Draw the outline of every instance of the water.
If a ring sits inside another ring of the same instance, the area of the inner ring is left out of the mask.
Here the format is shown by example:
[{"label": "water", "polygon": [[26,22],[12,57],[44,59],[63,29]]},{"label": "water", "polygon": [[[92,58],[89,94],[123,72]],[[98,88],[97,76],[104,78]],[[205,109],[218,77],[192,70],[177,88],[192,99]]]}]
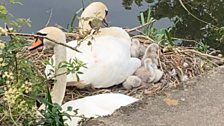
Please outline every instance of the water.
[{"label": "water", "polygon": [[[192,1],[185,0],[181,0],[189,11],[194,15],[199,18],[205,22],[209,23],[208,24],[204,23],[203,22],[196,19],[188,13],[180,3],[180,0],[163,0],[159,1],[153,0],[149,0],[149,3],[153,2],[155,4],[151,5],[153,16],[153,17],[159,20],[164,18],[168,18],[168,21],[170,21],[177,24],[176,25],[173,29],[173,37],[182,38],[190,40],[195,40],[199,42],[201,41],[206,44],[207,44],[211,47],[216,49],[220,49],[223,53],[224,51],[224,46],[223,41],[224,40],[220,41],[221,38],[224,38],[224,31],[220,32],[220,30],[218,33],[217,29],[219,29],[224,26],[224,14],[223,16],[224,8],[224,1],[222,0],[190,0]],[[183,42],[183,44],[188,46],[193,45],[195,47],[196,43],[187,42]],[[213,27],[217,27],[215,31]],[[141,1],[143,0],[138,0]]]},{"label": "water", "polygon": [[[23,5],[9,6],[9,11],[15,15],[17,17],[30,18],[32,22],[32,28],[24,28],[23,31],[26,32],[34,32],[39,29],[43,27],[46,24],[49,17],[51,7],[53,10],[52,17],[49,25],[53,25],[58,24],[64,27],[67,27],[67,24],[71,22],[70,21],[75,12],[82,8],[82,4],[81,0],[24,0],[22,1]],[[132,9],[130,10],[125,9],[122,5],[122,1],[120,0],[100,0],[103,2],[107,5],[109,9],[108,20],[110,25],[112,26],[133,27],[140,24],[139,23],[137,16],[139,15],[140,11],[143,11],[147,9],[147,4],[144,4],[144,6],[138,7],[137,5],[133,5]],[[90,3],[97,0],[84,0],[84,5],[86,6]],[[76,25],[77,27],[77,23],[76,21]]]},{"label": "water", "polygon": [[[204,23],[197,20],[188,14],[183,8],[178,0],[97,0],[103,2],[109,7],[109,12],[108,19],[110,26],[133,27],[139,25],[138,17],[140,12],[146,12],[149,5],[152,10],[153,17],[158,20],[155,24],[155,28],[165,28],[170,26],[176,23],[176,25],[173,29],[172,33],[174,37],[188,39],[192,40],[201,41],[209,45],[214,48],[224,50],[224,45],[219,41],[223,34],[215,32],[209,25]],[[20,0],[24,5],[18,5],[14,6],[8,5],[9,11],[17,17],[30,18],[32,22],[32,28],[23,28],[22,31],[31,33],[36,31],[45,26],[49,17],[51,7],[53,9],[53,13],[52,17],[50,21],[50,25],[58,24],[66,28],[75,12],[81,8],[82,4],[81,0]],[[224,0],[208,0],[204,1],[200,0],[193,0],[189,1],[185,0],[182,0],[184,4],[194,15],[203,20],[211,24],[219,27],[224,26]],[[96,0],[84,0],[84,4],[85,6],[92,2]],[[192,45],[195,46],[195,43],[183,42],[183,44],[188,46]],[[75,24],[77,27],[77,20]],[[0,22],[1,25],[4,22]]]}]

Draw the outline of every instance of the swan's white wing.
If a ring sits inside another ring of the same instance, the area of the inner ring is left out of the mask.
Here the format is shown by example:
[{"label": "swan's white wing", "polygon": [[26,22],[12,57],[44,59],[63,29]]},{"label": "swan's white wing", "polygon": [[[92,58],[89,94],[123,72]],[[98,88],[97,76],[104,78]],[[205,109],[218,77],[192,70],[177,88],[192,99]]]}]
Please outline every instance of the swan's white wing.
[{"label": "swan's white wing", "polygon": [[[99,37],[95,38],[92,42],[92,45],[85,53],[89,54],[86,59],[88,69],[86,69],[85,74],[81,75],[80,74],[80,78],[89,82],[91,82],[92,85],[97,88],[102,88],[109,87],[114,85],[119,84],[125,80],[128,76],[132,75],[135,71],[140,65],[140,60],[135,58],[134,59],[130,57],[130,49],[128,45],[127,47],[128,40],[126,39],[120,39],[110,36],[101,36],[103,37]],[[77,54],[77,58],[80,59],[83,57],[83,54],[79,53],[81,54]],[[84,61],[85,63],[85,58]]]},{"label": "swan's white wing", "polygon": [[[108,93],[106,94],[101,94],[92,96],[88,96],[83,98],[72,101],[67,102],[63,105],[62,106],[63,111],[66,111],[68,107],[72,107],[74,109],[72,110],[78,109],[78,115],[84,115],[84,116],[89,118],[92,117],[104,116],[112,114],[113,112],[122,106],[125,106],[135,102],[139,100],[138,99],[128,96],[122,94]],[[67,120],[66,123],[70,125],[68,126],[76,126],[77,122],[80,121],[80,118],[76,117],[72,117],[72,120]],[[68,112],[71,114],[72,114],[72,112]]]},{"label": "swan's white wing", "polygon": [[[79,76],[82,81],[82,82],[87,84],[91,83],[93,87],[98,88],[104,88],[112,86],[118,84],[122,83],[127,77],[133,74],[140,65],[141,63],[139,59],[130,57],[130,46],[127,46],[127,43],[131,43],[129,39],[124,39],[118,38],[111,36],[103,36],[99,37],[99,36],[91,40],[91,45],[86,44],[90,41],[83,41],[80,47],[78,48],[82,53],[75,52],[72,50],[67,48],[67,60],[76,58],[82,61],[87,64],[87,68],[83,68],[79,69],[85,74],[80,74]],[[72,74],[68,74],[70,75],[67,75],[67,82],[73,82],[77,80],[76,75]],[[72,41],[66,44],[73,47],[75,47],[77,42],[76,41]],[[47,66],[47,70],[49,71],[49,66]]]}]

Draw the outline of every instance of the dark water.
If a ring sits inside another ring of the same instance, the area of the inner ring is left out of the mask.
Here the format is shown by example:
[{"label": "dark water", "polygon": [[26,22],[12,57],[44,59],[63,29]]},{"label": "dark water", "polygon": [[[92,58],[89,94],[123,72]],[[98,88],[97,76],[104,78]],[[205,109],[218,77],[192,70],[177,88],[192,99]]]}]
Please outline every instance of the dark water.
[{"label": "dark water", "polygon": [[[17,17],[30,18],[32,22],[32,28],[30,29],[26,28],[22,31],[29,32],[33,32],[39,29],[44,26],[47,22],[50,12],[49,14],[51,7],[53,10],[52,17],[50,23],[50,25],[58,24],[64,27],[67,27],[67,25],[70,21],[75,12],[82,8],[82,1],[80,0],[22,0],[23,5],[9,6],[9,11],[15,15]],[[125,9],[122,5],[122,0],[99,0],[103,2],[108,6],[109,10],[108,20],[110,25],[113,25],[125,27],[133,27],[139,24],[137,16],[139,15],[140,11],[143,11],[147,9],[147,3],[145,3],[145,1],[143,6],[139,7],[137,5],[133,4],[132,9],[130,10]],[[94,1],[100,1],[98,0],[84,0],[84,5],[86,6],[90,3]]]},{"label": "dark water", "polygon": [[[199,21],[194,18],[188,14],[186,10],[185,11],[178,0],[84,0],[84,4],[85,6],[94,1],[101,1],[105,3],[109,8],[109,12],[108,19],[110,26],[133,27],[139,25],[138,17],[140,12],[146,12],[149,6],[152,10],[152,14],[154,18],[158,20],[155,24],[156,28],[165,28],[177,23],[173,29],[172,33],[173,37],[188,39],[192,39],[197,41],[201,41],[209,45],[214,48],[224,50],[223,44],[219,41],[223,34],[217,32],[209,25]],[[75,12],[82,7],[82,0],[20,0],[24,5],[8,5],[9,11],[17,17],[30,18],[32,22],[32,28],[22,28],[23,32],[34,32],[43,27],[47,22],[49,15],[50,9],[53,8],[53,13],[52,17],[50,21],[50,25],[58,24],[66,28]],[[219,27],[224,26],[224,0],[182,0],[185,6],[196,16],[202,20],[206,21],[214,26]],[[195,43],[185,42],[182,44],[189,45],[194,45]],[[4,23],[0,21],[0,24]]]},{"label": "dark water", "polygon": [[[199,42],[201,41],[206,44],[213,48],[222,50],[223,53],[224,51],[224,44],[223,40],[219,40],[224,37],[224,32],[217,31],[217,29],[219,29],[224,26],[224,1],[222,0],[190,0],[192,1],[186,0],[182,0],[187,9],[197,17],[204,21],[205,22],[203,22],[196,19],[192,16],[188,14],[186,10],[182,7],[179,1],[180,0],[158,0],[158,1],[154,3],[151,7],[153,12],[153,17],[159,20],[159,19],[163,18],[167,18],[172,22],[176,23],[176,25],[173,30],[173,36],[178,38],[182,38],[191,40],[195,40]],[[195,45],[195,43],[184,42],[183,44],[188,45]],[[155,0],[148,0],[149,4]]]}]

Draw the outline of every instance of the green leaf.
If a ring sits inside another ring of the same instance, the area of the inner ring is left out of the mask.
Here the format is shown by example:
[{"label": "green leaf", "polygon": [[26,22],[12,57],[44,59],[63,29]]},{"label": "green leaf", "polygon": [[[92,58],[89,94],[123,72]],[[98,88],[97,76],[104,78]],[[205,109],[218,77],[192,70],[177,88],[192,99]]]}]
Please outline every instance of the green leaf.
[{"label": "green leaf", "polygon": [[166,28],[165,30],[165,34],[170,45],[174,45],[174,44],[170,35],[170,34]]},{"label": "green leaf", "polygon": [[31,20],[29,19],[21,18],[17,18],[16,21],[19,25],[28,25],[26,26],[31,27]]},{"label": "green leaf", "polygon": [[17,0],[10,0],[8,1],[12,4],[18,4],[22,5],[22,3]]},{"label": "green leaf", "polygon": [[8,13],[7,9],[4,7],[6,6],[0,5],[0,15],[7,15]]},{"label": "green leaf", "polygon": [[78,70],[77,74],[83,74],[83,72],[79,71]]},{"label": "green leaf", "polygon": [[72,107],[70,106],[68,106],[67,109],[67,111],[72,111]]},{"label": "green leaf", "polygon": [[70,121],[71,119],[71,117],[68,113],[64,112],[63,111],[62,115],[69,118]]},{"label": "green leaf", "polygon": [[50,92],[50,91],[47,87],[47,94],[46,92],[47,97],[47,101],[51,104],[47,104],[48,106],[48,108],[51,112],[53,107],[52,102],[52,98]]},{"label": "green leaf", "polygon": [[152,20],[151,13],[151,9],[149,7],[148,9],[147,22],[151,21]]},{"label": "green leaf", "polygon": [[80,79],[78,75],[79,74],[75,74],[78,82],[80,81]]},{"label": "green leaf", "polygon": [[78,110],[80,109],[76,109],[72,111],[75,113],[76,116],[78,114]]},{"label": "green leaf", "polygon": [[142,25],[145,24],[144,14],[141,12],[140,15],[140,22]]}]

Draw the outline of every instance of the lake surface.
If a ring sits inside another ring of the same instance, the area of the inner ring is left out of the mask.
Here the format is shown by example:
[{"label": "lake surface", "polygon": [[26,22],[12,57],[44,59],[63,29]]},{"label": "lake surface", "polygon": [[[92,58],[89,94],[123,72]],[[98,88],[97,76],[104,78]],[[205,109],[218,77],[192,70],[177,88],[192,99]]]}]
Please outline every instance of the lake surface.
[{"label": "lake surface", "polygon": [[[181,5],[179,0],[84,0],[84,5],[86,6],[90,3],[94,1],[101,1],[105,3],[108,7],[109,11],[108,20],[110,26],[133,27],[139,25],[138,17],[140,12],[146,12],[149,6],[151,8],[153,17],[158,20],[154,25],[157,28],[165,28],[170,26],[176,24],[173,29],[172,34],[173,37],[182,38],[192,40],[201,41],[207,44],[216,49],[224,50],[224,46],[220,41],[222,35],[213,29],[210,25],[219,27],[224,26],[224,0],[208,0],[204,1],[200,0],[182,0],[182,1],[189,11],[202,20],[209,23],[209,25],[198,20],[191,16]],[[17,17],[30,18],[32,22],[32,28],[23,28],[21,32],[35,32],[41,28],[45,26],[49,17],[51,8],[52,10],[53,8],[52,15],[50,22],[50,25],[58,24],[66,28],[71,19],[75,12],[82,8],[82,0],[20,0],[24,5],[9,5],[7,6],[10,12]],[[183,44],[188,45],[195,45],[195,43],[184,42]],[[77,22],[76,20],[75,26],[77,26]],[[4,23],[0,21],[0,24]]]},{"label": "lake surface", "polygon": [[[52,17],[50,21],[50,25],[58,24],[64,27],[67,27],[67,24],[71,22],[70,21],[75,12],[82,8],[82,4],[81,0],[25,0],[21,1],[24,5],[9,6],[9,11],[17,17],[30,18],[32,22],[32,27],[31,29],[27,28],[23,29],[23,31],[28,32],[34,32],[39,29],[43,27],[46,24],[49,17],[51,8],[53,9],[52,13]],[[147,5],[145,2],[144,6],[138,7],[139,6],[133,4],[133,6],[131,10],[129,10],[125,9],[122,5],[122,0],[100,0],[103,2],[108,6],[109,10],[108,17],[108,21],[111,26],[133,27],[139,24],[137,16],[139,15],[140,11],[144,11],[147,9]],[[84,0],[84,5],[86,6],[90,3],[97,0]],[[77,25],[77,20],[76,23]]]}]

